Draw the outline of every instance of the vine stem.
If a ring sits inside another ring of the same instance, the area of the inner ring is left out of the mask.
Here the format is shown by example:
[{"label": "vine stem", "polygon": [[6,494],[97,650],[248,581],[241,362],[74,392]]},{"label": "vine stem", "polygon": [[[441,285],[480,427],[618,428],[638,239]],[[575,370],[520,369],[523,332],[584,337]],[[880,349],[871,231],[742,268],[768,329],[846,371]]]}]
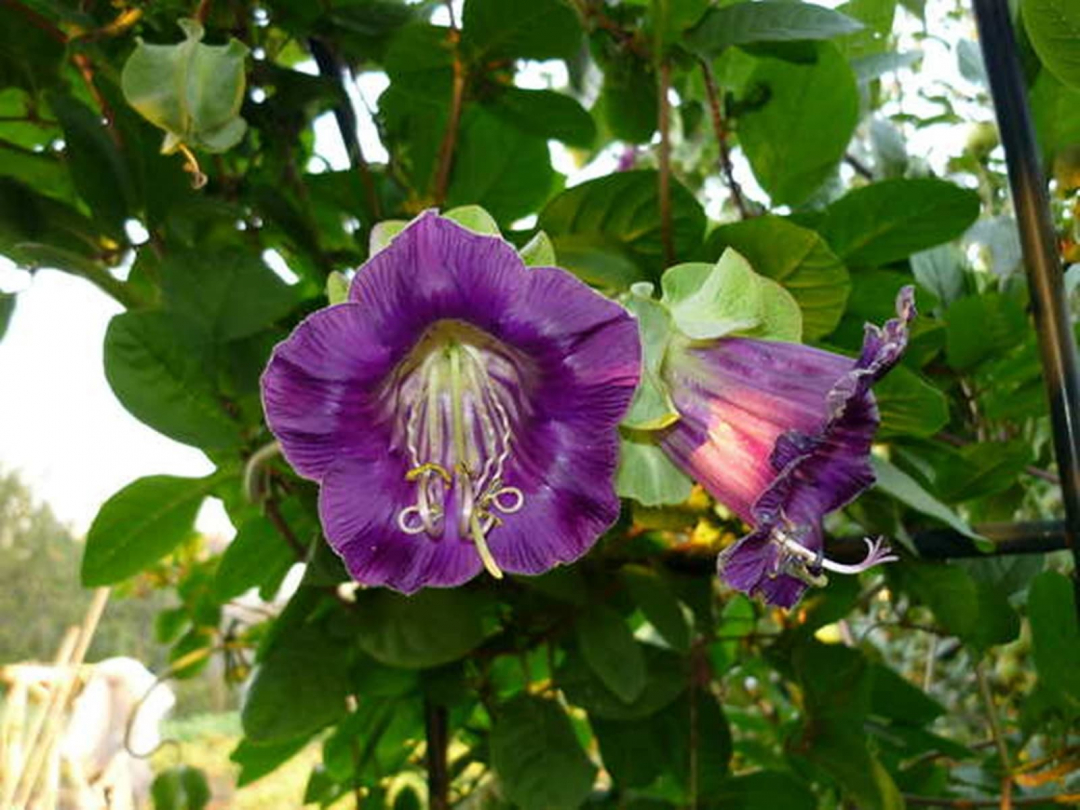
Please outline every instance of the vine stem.
[{"label": "vine stem", "polygon": [[735,178],[728,140],[728,130],[722,113],[718,91],[711,67],[705,59],[701,59],[699,63],[701,68],[710,110],[713,128],[718,143],[720,168],[731,194],[732,200],[742,219],[747,219],[751,215],[740,185]]},{"label": "vine stem", "polygon": [[446,128],[441,142],[433,192],[434,204],[441,207],[447,194],[459,128],[467,77],[466,69],[459,52],[460,33],[457,27],[452,8],[448,5],[450,12],[450,27],[448,35],[453,51],[453,70],[451,104]]},{"label": "vine stem", "polygon": [[670,105],[668,96],[670,87],[670,62],[662,57],[659,68],[658,95],[658,127],[660,136],[658,186],[662,242],[665,266],[673,265],[675,256],[672,221],[670,179],[671,172],[670,147]]}]

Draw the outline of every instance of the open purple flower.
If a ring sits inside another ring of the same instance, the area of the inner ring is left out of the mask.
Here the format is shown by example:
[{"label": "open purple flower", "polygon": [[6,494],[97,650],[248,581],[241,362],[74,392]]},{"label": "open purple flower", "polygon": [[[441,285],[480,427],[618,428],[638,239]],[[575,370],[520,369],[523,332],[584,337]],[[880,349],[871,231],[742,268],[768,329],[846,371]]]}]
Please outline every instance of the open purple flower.
[{"label": "open purple flower", "polygon": [[809,585],[825,585],[824,570],[853,574],[882,562],[896,560],[882,541],[868,541],[868,555],[860,565],[843,565],[824,558],[821,518],[848,503],[875,481],[868,454],[880,418],[870,387],[897,363],[907,343],[907,326],[915,313],[912,287],[903,289],[897,299],[898,317],[881,328],[868,324],[861,354],[856,360],[798,344],[733,338],[684,345],[669,353],[664,374],[680,419],[661,434],[660,445],[667,454],[720,501],[753,526],[753,531],[719,555],[718,570],[728,585],[750,594],[761,594],[769,602],[791,608]]},{"label": "open purple flower", "polygon": [[267,421],[296,472],[320,483],[320,516],[327,538],[358,582],[412,592],[424,586],[456,586],[485,568],[497,578],[504,572],[535,574],[582,556],[619,513],[612,481],[618,453],[617,427],[638,382],[641,350],[636,325],[626,312],[564,271],[553,267],[527,268],[511,245],[497,237],[478,235],[430,211],[420,216],[356,272],[347,302],[314,313],[276,348],[261,381]]}]

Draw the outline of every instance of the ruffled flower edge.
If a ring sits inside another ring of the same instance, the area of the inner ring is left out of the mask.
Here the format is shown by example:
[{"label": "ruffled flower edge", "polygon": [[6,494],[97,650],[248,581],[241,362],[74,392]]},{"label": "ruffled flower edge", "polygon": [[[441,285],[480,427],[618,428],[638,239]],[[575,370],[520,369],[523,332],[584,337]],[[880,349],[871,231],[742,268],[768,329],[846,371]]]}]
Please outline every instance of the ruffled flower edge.
[{"label": "ruffled flower edge", "polygon": [[[791,608],[810,584],[821,584],[823,539],[820,524],[822,517],[848,504],[876,481],[869,459],[870,446],[880,419],[870,387],[898,363],[908,343],[909,325],[916,314],[913,286],[901,289],[896,300],[897,317],[881,327],[867,323],[862,350],[852,369],[839,378],[826,396],[827,419],[814,434],[797,431],[785,432],[777,441],[769,460],[778,475],[752,506],[755,529],[720,554],[717,571],[730,586],[748,593],[760,593],[771,603]],[[873,546],[864,566],[886,559],[879,546]],[[808,553],[790,551],[796,545]]]}]

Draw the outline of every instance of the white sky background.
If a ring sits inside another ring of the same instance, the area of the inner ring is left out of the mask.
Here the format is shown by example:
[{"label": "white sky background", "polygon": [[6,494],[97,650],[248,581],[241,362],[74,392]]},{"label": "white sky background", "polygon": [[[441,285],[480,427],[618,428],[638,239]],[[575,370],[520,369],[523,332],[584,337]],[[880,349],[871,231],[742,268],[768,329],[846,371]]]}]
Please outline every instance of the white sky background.
[{"label": "white sky background", "polygon": [[[169,440],[129,415],[112,393],[103,374],[102,345],[108,321],[121,307],[86,281],[56,271],[41,270],[32,278],[0,257],[0,291],[20,291],[8,334],[0,342],[0,468],[18,470],[37,498],[44,501],[79,534],[85,532],[102,502],[117,490],[141,476],[156,474],[199,476],[212,472],[212,465],[199,450]],[[939,24],[951,0],[929,0],[928,11],[934,32],[944,35],[945,42],[929,40],[919,44],[925,60],[920,82],[931,85],[936,78],[963,87],[949,45],[956,32],[956,24]],[[374,107],[387,82],[382,74],[364,74],[352,99],[359,109],[362,146],[368,159],[378,163],[387,156],[363,106]],[[949,154],[959,151],[965,135],[952,125],[916,133],[907,132],[911,152],[929,158],[939,172]],[[587,167],[577,168],[567,152],[555,144],[552,155],[557,169],[569,175],[571,185],[612,171],[622,148],[609,148]],[[331,114],[324,115],[315,124],[317,150],[329,168],[342,169],[349,165]],[[550,64],[530,66],[518,79],[523,86],[542,87],[566,81],[564,66]],[[212,533],[232,533],[219,503],[210,501],[200,516],[199,528]],[[764,199],[743,160],[736,165],[738,180],[757,198]],[[909,82],[917,75],[906,71],[895,79]],[[822,5],[837,6],[840,0],[818,0]],[[718,208],[710,198],[709,211],[714,217]],[[978,118],[988,120],[991,113],[984,108]],[[973,38],[973,30],[960,30],[959,34]]]}]

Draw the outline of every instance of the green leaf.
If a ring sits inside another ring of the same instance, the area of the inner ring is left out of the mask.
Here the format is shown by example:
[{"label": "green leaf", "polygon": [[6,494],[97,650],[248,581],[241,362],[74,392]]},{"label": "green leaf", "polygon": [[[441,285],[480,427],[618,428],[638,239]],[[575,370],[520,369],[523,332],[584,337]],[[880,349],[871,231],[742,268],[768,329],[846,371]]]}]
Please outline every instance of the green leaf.
[{"label": "green leaf", "polygon": [[580,746],[568,717],[559,705],[552,701],[528,695],[520,695],[499,708],[490,737],[491,762],[505,796],[523,810],[556,810],[579,807],[590,791],[597,771]]},{"label": "green leaf", "polygon": [[231,752],[229,759],[240,766],[240,771],[237,777],[237,787],[242,787],[255,781],[275,770],[306,747],[308,740],[304,736],[283,743],[273,744],[257,744],[246,738],[242,739],[235,749]]},{"label": "green leaf", "polygon": [[880,266],[904,259],[912,254],[958,238],[979,216],[980,204],[978,194],[948,182],[932,178],[884,180],[852,191],[828,207],[820,230],[836,253],[850,266]]},{"label": "green leaf", "polygon": [[960,516],[929,494],[914,479],[892,464],[877,457],[870,457],[875,475],[877,488],[917,511],[942,521],[963,535],[978,541],[985,541]]},{"label": "green leaf", "polygon": [[167,305],[197,326],[213,342],[224,342],[252,335],[289,313],[298,302],[296,290],[288,286],[257,257],[245,251],[236,249],[211,253],[190,251],[171,253],[160,266],[161,281]]},{"label": "green leaf", "polygon": [[635,603],[649,622],[672,648],[681,652],[688,652],[691,640],[691,629],[682,606],[672,589],[670,583],[652,569],[642,566],[633,565],[622,568],[621,577]]},{"label": "green leaf", "polygon": [[280,635],[255,670],[241,707],[241,722],[246,736],[253,742],[261,744],[282,744],[297,738],[305,738],[342,717],[346,711],[346,697],[350,689],[348,674],[349,657],[344,642],[334,638],[316,625],[302,625]]},{"label": "green leaf", "polygon": [[296,555],[267,518],[258,516],[244,522],[226,549],[215,573],[214,592],[217,599],[222,602],[235,598],[251,588],[259,586],[269,580],[279,580],[296,560]]},{"label": "green leaf", "polygon": [[945,463],[938,465],[934,487],[944,501],[954,503],[995,495],[1015,485],[1027,465],[1032,462],[1032,449],[1026,440],[1016,440],[1009,442],[982,442],[962,448],[957,454],[946,457]]},{"label": "green leaf", "polygon": [[837,169],[852,138],[858,119],[859,100],[855,76],[847,62],[834,45],[819,42],[816,46],[817,60],[806,65],[774,58],[761,58],[748,81],[748,86],[761,88],[768,100],[758,108],[747,111],[738,118],[739,139],[757,179],[776,205],[798,205],[806,201]]},{"label": "green leaf", "polygon": [[644,438],[629,438],[623,435],[620,442],[620,455],[615,484],[617,494],[623,498],[631,498],[646,506],[659,506],[683,503],[690,497],[694,481],[673,464],[657,445]]},{"label": "green leaf", "polygon": [[658,118],[658,104],[655,75],[650,64],[646,60],[627,50],[620,50],[599,59],[603,70],[603,83],[600,95],[593,109],[593,114],[603,121],[614,138],[632,144],[643,144],[648,142],[656,130]]},{"label": "green leaf", "polygon": [[695,694],[692,704],[689,695],[684,695],[663,711],[639,720],[619,721],[590,718],[604,764],[616,785],[621,788],[646,787],[664,775],[678,785],[689,785],[695,778],[698,795],[708,798],[711,808],[714,792],[725,783],[732,746],[730,731],[720,705],[711,693],[704,691]]},{"label": "green leaf", "polygon": [[124,223],[132,214],[134,195],[132,179],[123,156],[99,115],[75,98],[57,93],[48,95],[49,104],[63,129],[65,149],[72,177],[79,193],[89,206],[95,220],[113,236],[118,237],[123,234]]},{"label": "green leaf", "polygon": [[111,387],[124,406],[138,419],[177,441],[208,448],[234,447],[240,443],[239,425],[225,407],[222,399],[208,375],[202,357],[181,341],[177,321],[163,312],[135,311],[118,314],[110,321],[105,340],[105,373]]},{"label": "green leaf", "polygon": [[476,593],[459,590],[426,589],[408,597],[382,589],[362,591],[358,596],[355,619],[357,627],[357,642],[362,649],[378,661],[391,666],[407,669],[416,669],[437,666],[460,658],[478,645],[484,637],[480,614],[484,602]]},{"label": "green leaf", "polygon": [[688,683],[689,671],[687,658],[653,645],[638,643],[645,660],[646,672],[645,686],[639,697],[631,703],[626,702],[608,688],[579,654],[571,654],[556,673],[556,682],[570,703],[586,710],[590,716],[616,720],[629,720],[648,716],[667,707],[684,691]]},{"label": "green leaf", "polygon": [[906,436],[931,437],[949,423],[949,402],[944,393],[905,366],[897,366],[885,377],[874,384],[874,394],[881,416],[880,437],[885,438],[891,436]]},{"label": "green leaf", "polygon": [[962,253],[956,245],[947,244],[913,254],[910,258],[911,268],[916,281],[922,286],[934,293],[944,306],[948,307],[962,296],[964,291],[964,269]]},{"label": "green leaf", "polygon": [[637,322],[643,353],[641,380],[635,392],[628,411],[622,423],[624,427],[640,430],[657,430],[669,426],[679,418],[666,386],[661,377],[661,370],[673,327],[669,310],[659,302],[648,296],[645,284],[641,290],[635,289],[624,303]]},{"label": "green leaf", "polygon": [[1040,60],[1054,76],[1067,85],[1080,90],[1080,6],[1070,0],[1022,0],[1021,8],[1024,25],[1029,38]]},{"label": "green leaf", "polygon": [[145,118],[167,133],[161,150],[166,153],[176,151],[182,144],[212,152],[225,152],[243,139],[247,124],[239,114],[245,91],[244,62],[249,49],[234,38],[225,46],[202,45],[203,27],[194,20],[182,19],[178,22],[187,39],[176,45],[149,45],[140,40],[124,66],[121,77],[122,89],[127,102]]},{"label": "green leaf", "polygon": [[138,573],[163,557],[191,535],[198,510],[214,483],[213,478],[197,479],[168,476],[151,476],[138,479],[112,496],[102,505],[87,534],[80,581],[87,587],[109,585]]},{"label": "green leaf", "polygon": [[806,783],[789,773],[778,771],[758,771],[725,779],[718,788],[710,794],[708,807],[722,808],[726,810],[797,810],[816,810],[818,802]]},{"label": "green leaf", "polygon": [[747,258],[756,272],[779,283],[792,295],[802,311],[804,336],[809,340],[819,339],[833,330],[839,322],[849,295],[851,285],[847,270],[818,234],[780,217],[768,215],[719,227],[710,234],[705,251],[710,256],[721,254],[729,246]]},{"label": "green leaf", "polygon": [[499,221],[510,221],[532,213],[546,201],[553,187],[555,175],[552,168],[546,140],[535,133],[523,131],[483,107],[470,107],[463,116],[447,196],[447,206],[474,204],[481,206]]},{"label": "green leaf", "polygon": [[578,645],[584,659],[608,689],[628,704],[638,699],[644,690],[646,673],[644,657],[623,617],[611,608],[601,604],[593,604],[580,614],[575,625]]},{"label": "green leaf", "polygon": [[522,131],[548,139],[558,140],[570,146],[585,148],[592,147],[596,139],[596,126],[590,114],[573,98],[565,94],[549,90],[529,90],[510,86],[505,88],[490,106],[491,111]]},{"label": "green leaf", "polygon": [[951,367],[960,370],[968,369],[987,358],[1016,345],[1027,335],[1030,329],[1024,309],[1015,298],[996,293],[987,293],[979,296],[971,296],[955,301],[946,314],[946,357]]},{"label": "green leaf", "polygon": [[530,267],[543,266],[556,266],[557,260],[554,247],[550,239],[544,231],[538,231],[518,252],[525,265]]},{"label": "green leaf", "polygon": [[1056,157],[1071,146],[1080,143],[1080,90],[1062,84],[1048,70],[1039,72],[1030,93],[1030,101],[1034,123],[1046,166],[1053,166]]},{"label": "green leaf", "polygon": [[182,765],[160,772],[155,778],[151,786],[151,795],[154,805],[154,810],[203,810],[208,804],[211,798],[211,791],[204,772],[196,768]]},{"label": "green leaf", "polygon": [[782,2],[781,0],[767,0],[763,2],[742,3],[711,9],[706,15],[684,38],[686,45],[700,56],[710,58],[719,56],[727,47],[767,42],[822,40],[859,31],[864,27],[859,21],[833,10],[812,4]]},{"label": "green leaf", "polygon": [[888,666],[881,664],[871,664],[872,682],[870,709],[872,714],[903,724],[921,726],[927,725],[946,712],[945,707]]},{"label": "green leaf", "polygon": [[570,4],[561,0],[533,0],[525,5],[507,3],[502,0],[470,0],[464,5],[462,45],[475,52],[477,61],[503,58],[540,60],[558,58],[568,59],[575,54],[582,40],[582,31],[578,17]]},{"label": "green leaf", "polygon": [[902,589],[931,609],[940,624],[950,632],[965,638],[971,635],[977,627],[980,618],[977,584],[962,567],[943,563],[911,560],[889,568],[889,573]]},{"label": "green leaf", "polygon": [[1080,627],[1077,618],[1076,591],[1068,577],[1053,571],[1047,571],[1034,578],[1029,592],[1027,609],[1031,628],[1033,652],[1040,685],[1069,716],[1076,717],[1080,712]]},{"label": "green leaf", "polygon": [[[580,184],[553,198],[541,212],[538,225],[552,238],[561,264],[592,284],[626,290],[637,281],[658,279],[664,264],[656,171],[646,170],[616,173]],[[681,184],[673,183],[671,191],[673,243],[676,257],[693,255],[701,245],[705,224],[704,213],[696,199]]]}]

